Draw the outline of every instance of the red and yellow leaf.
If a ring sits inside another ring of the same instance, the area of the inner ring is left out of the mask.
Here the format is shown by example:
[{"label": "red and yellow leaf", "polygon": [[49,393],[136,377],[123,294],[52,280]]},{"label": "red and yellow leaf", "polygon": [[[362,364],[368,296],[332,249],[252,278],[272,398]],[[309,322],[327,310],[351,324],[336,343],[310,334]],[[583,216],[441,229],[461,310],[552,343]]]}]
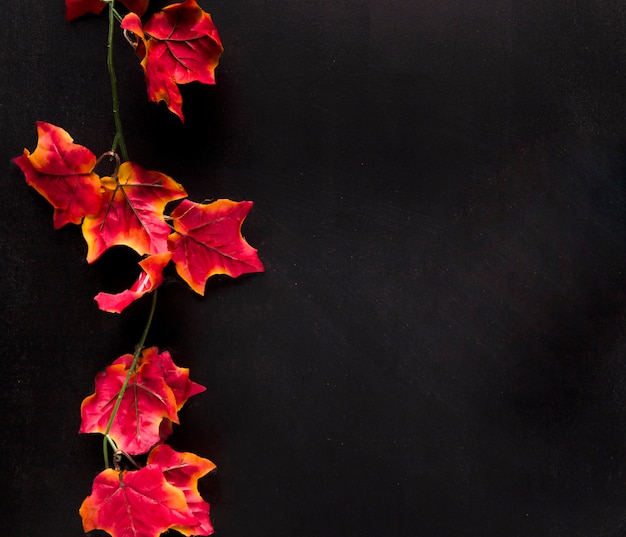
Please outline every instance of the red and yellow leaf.
[{"label": "red and yellow leaf", "polygon": [[209,204],[198,204],[184,199],[172,213],[175,232],[169,236],[169,245],[178,274],[199,294],[203,295],[207,279],[215,274],[225,274],[235,278],[245,273],[262,272],[264,268],[257,254],[257,250],[250,246],[241,235],[241,227],[252,206],[252,202],[247,201],[239,202],[228,200],[218,200]]},{"label": "red and yellow leaf", "polygon": [[[97,15],[101,13],[106,5],[105,1],[99,0],[66,0],[66,20],[69,21],[87,14],[93,14]],[[131,12],[133,12],[139,15],[143,15],[148,7],[149,0],[120,0],[127,8]]]},{"label": "red and yellow leaf", "polygon": [[150,453],[147,460],[148,464],[154,464],[161,468],[167,481],[184,493],[189,509],[197,520],[197,525],[179,526],[173,528],[187,536],[198,535],[210,535],[214,532],[210,517],[210,505],[200,497],[198,489],[198,479],[215,469],[216,465],[209,460],[188,452],[181,453],[174,450],[166,444],[162,444],[155,447]]},{"label": "red and yellow leaf", "polygon": [[[128,386],[125,392],[109,433],[119,448],[125,452],[134,455],[145,453],[162,440],[159,432],[161,421],[166,418],[178,424],[178,420],[175,396],[165,381],[159,368],[150,362],[141,364],[131,376]],[[79,433],[105,433],[116,400],[128,371],[127,365],[123,363],[113,363],[102,373],[97,376],[95,393],[85,399],[81,406],[81,425]]]},{"label": "red and yellow leaf", "polygon": [[144,26],[136,14],[130,13],[123,19],[121,27],[134,33],[141,42],[137,49],[146,78],[149,99],[155,102],[164,101],[169,109],[183,120],[182,105],[182,97],[177,85],[196,81],[207,84],[215,84],[215,76],[214,72],[223,51],[221,40],[209,14],[203,11],[195,0],[185,0],[184,2],[168,6],[151,18]]},{"label": "red and yellow leaf", "polygon": [[37,122],[38,144],[32,155],[26,148],[21,156],[13,159],[25,175],[26,181],[54,207],[54,227],[57,229],[68,223],[80,224],[84,216],[98,214],[102,203],[102,190],[99,178],[93,171],[96,161],[95,155],[87,148],[73,143],[73,138],[64,130],[49,123]]},{"label": "red and yellow leaf", "polygon": [[143,271],[140,275],[135,283],[128,289],[116,294],[112,294],[101,292],[95,298],[101,310],[113,313],[120,313],[131,303],[147,293],[152,291],[163,283],[163,271],[165,267],[169,262],[171,258],[171,252],[162,254],[156,254],[145,258],[139,264]]},{"label": "red and yellow leaf", "polygon": [[199,384],[194,382],[189,379],[189,369],[176,366],[173,361],[169,352],[166,350],[159,353],[157,347],[152,347],[144,350],[142,359],[145,361],[150,361],[160,369],[166,383],[170,388],[174,394],[178,411],[180,410],[189,397],[203,392],[207,389]]},{"label": "red and yellow leaf", "polygon": [[84,500],[79,510],[85,533],[99,528],[107,532],[113,537],[157,537],[170,528],[197,526],[197,520],[189,508],[183,491],[168,482],[162,470],[156,465],[148,465],[139,470],[118,472],[112,469],[107,469],[100,473],[94,481],[91,495]]},{"label": "red and yellow leaf", "polygon": [[[159,352],[155,346],[143,350],[136,367],[136,371],[132,374],[109,433],[120,449],[132,455],[146,453],[155,445],[164,440],[171,431],[171,422],[178,423],[178,411],[190,397],[205,390],[203,386],[189,380],[188,369],[176,367],[168,351]],[[81,433],[105,433],[114,405],[133,360],[132,354],[125,354],[117,359],[100,374],[96,378],[95,393],[84,399],[81,408]]]},{"label": "red and yellow leaf", "polygon": [[104,251],[113,246],[124,245],[133,249],[141,255],[151,255],[167,253],[167,239],[170,229],[163,217],[164,208],[168,202],[187,197],[183,187],[168,176],[159,172],[145,170],[135,163],[125,161],[119,168],[116,180],[110,177],[102,178],[101,182],[104,187],[103,202],[98,215],[86,217],[83,221],[82,231],[88,246],[87,262],[91,263],[100,257]]}]

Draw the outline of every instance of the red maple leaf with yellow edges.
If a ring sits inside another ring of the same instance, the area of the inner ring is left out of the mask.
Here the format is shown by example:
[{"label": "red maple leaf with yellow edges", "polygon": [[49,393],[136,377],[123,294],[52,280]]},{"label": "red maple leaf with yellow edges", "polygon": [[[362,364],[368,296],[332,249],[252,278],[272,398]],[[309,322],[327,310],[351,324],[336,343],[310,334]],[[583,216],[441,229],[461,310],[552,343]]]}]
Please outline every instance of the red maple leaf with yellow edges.
[{"label": "red maple leaf with yellow edges", "polygon": [[184,492],[168,482],[161,468],[156,464],[150,464],[136,471],[118,471],[110,468],[103,471],[95,477],[91,495],[84,500],[79,511],[82,518],[84,531],[88,532],[97,529],[105,530],[113,537],[157,537],[170,528],[181,527],[193,527],[199,522],[189,508]]},{"label": "red maple leaf with yellow edges", "polygon": [[45,198],[54,208],[54,228],[57,229],[68,223],[80,224],[84,216],[98,214],[102,203],[102,190],[99,177],[93,171],[96,161],[95,155],[86,147],[73,143],[73,138],[63,129],[49,123],[37,122],[38,144],[32,155],[27,149],[13,160],[25,175],[27,183]]},{"label": "red maple leaf with yellow edges", "polygon": [[155,447],[150,453],[147,460],[148,465],[155,464],[161,468],[167,481],[183,491],[190,511],[197,520],[197,525],[177,526],[172,528],[187,536],[198,535],[210,535],[214,532],[210,517],[210,505],[200,497],[198,489],[198,479],[215,469],[215,464],[209,460],[188,452],[177,452],[164,443]]},{"label": "red maple leaf with yellow edges", "polygon": [[[155,347],[144,349],[135,369],[132,373],[109,432],[119,449],[131,455],[136,455],[145,453],[162,440],[161,423],[164,419],[178,424],[178,411],[189,396],[202,392],[204,388],[188,380],[188,371],[183,369],[177,370],[168,353],[161,357]],[[96,377],[95,393],[85,398],[81,406],[81,424],[79,433],[105,433],[115,404],[131,365],[133,357],[128,353],[116,360]]]},{"label": "red maple leaf with yellow edges", "polygon": [[195,0],[185,0],[184,2],[170,5],[154,15],[143,25],[136,13],[128,13],[121,23],[122,28],[133,33],[138,40],[136,49],[145,73],[149,99],[155,102],[164,101],[170,110],[183,120],[182,105],[182,98],[178,85],[196,81],[206,84],[215,84],[215,69],[218,64],[223,48],[219,35],[210,15],[202,10]]},{"label": "red maple leaf with yellow edges", "polygon": [[[66,20],[69,21],[87,14],[100,14],[106,5],[105,1],[99,0],[66,0]],[[148,7],[149,0],[119,0],[125,5],[128,10],[137,14],[138,15],[143,15]]]},{"label": "red maple leaf with yellow edges", "polygon": [[213,275],[224,274],[235,278],[245,273],[262,272],[264,268],[257,254],[257,250],[248,244],[241,234],[241,228],[244,220],[252,207],[252,202],[246,201],[238,202],[222,199],[209,204],[200,204],[184,199],[171,214],[175,231],[169,237],[169,247],[173,254],[172,259],[181,278],[187,282],[194,291],[203,296],[207,279]]},{"label": "red maple leaf with yellow edges", "polygon": [[141,255],[150,255],[168,253],[167,237],[171,229],[164,220],[163,214],[166,203],[186,197],[185,189],[170,177],[160,172],[144,170],[141,166],[131,162],[123,162],[119,168],[116,178],[106,176],[100,180],[104,188],[103,201],[100,211],[97,215],[87,217],[83,220],[82,231],[88,246],[87,261],[91,263],[100,257],[104,251],[113,246],[124,245],[133,249]]}]

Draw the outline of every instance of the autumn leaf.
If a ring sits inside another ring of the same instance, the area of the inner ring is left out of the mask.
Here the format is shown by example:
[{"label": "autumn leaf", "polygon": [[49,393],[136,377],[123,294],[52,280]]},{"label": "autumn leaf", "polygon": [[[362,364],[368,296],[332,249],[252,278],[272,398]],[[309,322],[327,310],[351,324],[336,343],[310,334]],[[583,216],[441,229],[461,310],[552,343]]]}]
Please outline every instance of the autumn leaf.
[{"label": "autumn leaf", "polygon": [[[167,420],[178,424],[177,411],[181,408],[188,398],[203,391],[204,387],[189,380],[187,368],[177,368],[168,352],[159,353],[155,346],[143,350],[134,373],[132,373],[128,384],[109,432],[119,449],[132,455],[146,453],[155,445],[163,440],[162,421]],[[101,373],[97,375],[95,393],[85,398],[81,406],[81,424],[79,432],[105,434],[115,403],[133,361],[132,354],[126,354],[117,359]]]},{"label": "autumn leaf", "polygon": [[140,16],[144,14],[149,4],[149,0],[120,0],[126,7],[129,11],[134,13]]},{"label": "autumn leaf", "polygon": [[262,272],[264,268],[257,254],[257,250],[250,246],[241,235],[241,227],[252,206],[252,201],[237,202],[222,199],[209,204],[198,204],[184,199],[171,214],[175,231],[169,237],[169,245],[178,274],[199,294],[203,295],[207,279],[215,274],[225,274],[235,278],[245,273]]},{"label": "autumn leaf", "polygon": [[183,491],[168,482],[159,466],[154,464],[150,464],[138,470],[119,472],[113,469],[106,469],[95,478],[91,495],[84,500],[79,510],[85,532],[100,529],[106,531],[113,537],[156,537],[171,528],[195,527],[198,521],[189,508]]},{"label": "autumn leaf", "polygon": [[[101,13],[106,5],[106,3],[102,0],[66,0],[66,20],[69,21],[87,14],[93,14],[97,15]],[[139,15],[143,15],[148,7],[149,0],[120,0],[127,8],[131,12],[133,12]]]},{"label": "autumn leaf", "polygon": [[101,292],[95,298],[101,310],[113,313],[120,313],[131,303],[147,293],[152,291],[163,283],[163,271],[165,267],[169,262],[171,258],[171,252],[153,255],[145,258],[139,264],[143,271],[133,285],[128,289],[116,294],[112,294]]},{"label": "autumn leaf", "polygon": [[[133,375],[132,374],[109,433],[120,450],[133,455],[145,453],[161,440],[159,429],[161,421],[166,418],[178,424],[175,397],[165,382],[157,367],[150,363],[142,364]],[[97,376],[95,393],[85,399],[81,406],[81,425],[79,433],[105,433],[115,403],[129,369],[123,364],[117,363],[107,367],[105,371]]]},{"label": "autumn leaf", "polygon": [[106,4],[103,0],[66,0],[66,20],[69,21],[87,14],[100,14],[106,5]]},{"label": "autumn leaf", "polygon": [[121,27],[133,33],[139,41],[137,49],[146,78],[149,99],[155,102],[164,101],[170,110],[183,120],[182,99],[178,85],[196,81],[206,84],[215,84],[214,72],[223,51],[221,40],[209,14],[203,11],[195,0],[185,0],[184,2],[168,6],[153,16],[144,26],[136,14],[130,13],[122,20]]},{"label": "autumn leaf", "polygon": [[99,177],[93,171],[96,161],[95,155],[88,149],[80,145],[74,144],[71,135],[61,128],[45,122],[37,122],[38,142],[36,149],[32,154],[25,148],[23,154],[13,160],[25,175],[27,183],[46,199],[54,208],[54,228],[57,229],[68,223],[80,224],[84,216],[97,214],[101,207],[102,195]]},{"label": "autumn leaf", "polygon": [[162,444],[155,447],[150,453],[147,460],[148,465],[153,464],[158,465],[162,470],[167,481],[179,489],[183,491],[190,511],[197,520],[197,524],[192,526],[177,526],[173,528],[187,536],[198,535],[209,535],[213,533],[213,527],[209,517],[210,511],[210,505],[200,497],[198,489],[198,479],[215,469],[216,465],[209,460],[188,452],[181,453],[174,450],[166,444]]},{"label": "autumn leaf", "polygon": [[185,197],[186,193],[183,187],[168,176],[159,172],[145,170],[135,163],[125,162],[119,167],[117,178],[107,177],[100,179],[104,188],[103,201],[98,215],[86,217],[83,221],[82,230],[88,245],[87,261],[91,263],[100,257],[104,251],[113,246],[124,245],[133,249],[141,255],[154,255],[168,252],[167,239],[170,229],[162,216],[167,203]]},{"label": "autumn leaf", "polygon": [[143,355],[143,361],[150,361],[154,364],[161,370],[164,380],[174,394],[176,402],[177,410],[180,410],[189,397],[201,393],[207,389],[204,386],[189,380],[189,369],[179,367],[175,365],[169,352],[166,350],[159,353],[157,347],[152,347],[144,350]]}]

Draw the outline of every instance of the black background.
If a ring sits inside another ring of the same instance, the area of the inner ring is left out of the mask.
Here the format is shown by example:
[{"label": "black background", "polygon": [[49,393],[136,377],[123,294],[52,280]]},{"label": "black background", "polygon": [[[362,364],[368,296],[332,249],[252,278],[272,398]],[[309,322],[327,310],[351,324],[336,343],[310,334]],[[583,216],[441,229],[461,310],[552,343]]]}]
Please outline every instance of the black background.
[{"label": "black background", "polygon": [[[185,127],[162,106],[147,102],[143,75],[132,51],[118,33],[115,42],[123,121],[131,158],[146,168],[162,170],[184,184],[193,200],[224,197],[256,202],[243,230],[247,240],[259,249],[267,273],[234,280],[212,280],[203,299],[172,278],[160,293],[157,318],[147,343],[165,348],[208,390],[188,402],[170,444],[214,460],[219,470],[200,484],[211,504],[217,536],[535,537],[626,536],[626,229],[624,225],[626,156],[626,8],[621,0],[436,0],[200,0],[212,15],[226,47],[214,87],[185,87]],[[109,149],[114,131],[106,66],[106,15],[65,24],[62,0],[4,0],[2,7],[0,106],[2,208],[0,212],[2,393],[2,535],[82,535],[77,509],[102,466],[100,437],[78,435],[80,402],[93,391],[93,375],[136,344],[149,307],[144,299],[119,316],[100,312],[91,298],[100,290],[117,290],[132,280],[132,255],[110,254],[90,267],[84,259],[86,248],[77,227],[52,230],[52,208],[26,185],[11,159],[36,145],[36,120],[53,122],[98,154]]]}]

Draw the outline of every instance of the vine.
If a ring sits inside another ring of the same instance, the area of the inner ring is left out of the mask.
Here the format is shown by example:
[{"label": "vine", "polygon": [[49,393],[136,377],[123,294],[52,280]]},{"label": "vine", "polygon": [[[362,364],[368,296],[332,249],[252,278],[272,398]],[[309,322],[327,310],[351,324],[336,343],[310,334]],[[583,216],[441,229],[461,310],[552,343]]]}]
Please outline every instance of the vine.
[{"label": "vine", "polygon": [[[95,478],[92,491],[79,508],[85,532],[101,528],[114,537],[156,537],[171,528],[186,536],[213,534],[209,505],[198,493],[198,480],[216,467],[212,462],[189,452],[176,452],[165,443],[186,400],[206,389],[189,379],[189,370],[175,365],[169,352],[145,345],[157,304],[157,289],[163,282],[163,269],[172,262],[179,276],[197,293],[203,296],[208,278],[219,273],[233,277],[265,270],[256,252],[241,235],[241,227],[253,204],[247,201],[218,200],[208,204],[190,201],[183,186],[162,172],[147,170],[130,160],[123,132],[112,42],[118,25],[142,62],[149,100],[163,103],[184,122],[180,85],[192,82],[215,84],[214,72],[224,47],[210,16],[193,0],[169,5],[143,21],[150,0],[118,0],[127,13],[122,16],[114,0],[65,0],[67,21],[108,11],[107,58],[115,132],[110,149],[98,157],[84,146],[76,144],[68,131],[49,123],[37,122],[38,142],[32,154],[27,148],[14,160],[29,184],[54,207],[53,224],[55,230],[68,224],[80,225],[87,245],[87,261],[92,264],[108,249],[124,246],[133,249],[140,257],[140,275],[133,285],[120,293],[98,293],[95,299],[100,310],[118,314],[135,301],[150,293],[152,300],[146,324],[133,353],[120,356],[96,376],[94,393],[82,400],[80,433],[102,433],[104,468]],[[100,176],[95,170],[105,158],[116,165],[110,176]],[[169,214],[165,212],[171,202],[179,202]],[[145,464],[138,464],[136,456],[145,456]]]}]

